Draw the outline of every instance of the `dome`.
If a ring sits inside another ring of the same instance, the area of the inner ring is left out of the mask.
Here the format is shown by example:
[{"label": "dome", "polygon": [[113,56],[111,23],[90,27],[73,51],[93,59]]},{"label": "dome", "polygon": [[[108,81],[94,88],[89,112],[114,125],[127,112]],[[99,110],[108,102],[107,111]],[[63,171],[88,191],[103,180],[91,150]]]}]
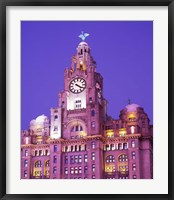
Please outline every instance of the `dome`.
[{"label": "dome", "polygon": [[136,104],[129,104],[125,107],[127,110],[127,112],[136,112],[138,110],[136,109],[140,107],[140,106]]},{"label": "dome", "polygon": [[84,41],[80,42],[78,46],[83,46],[84,45],[88,46],[89,45],[85,42]]},{"label": "dome", "polygon": [[34,119],[30,121],[30,124],[33,125],[36,123],[35,119]]},{"label": "dome", "polygon": [[48,120],[47,116],[43,115],[41,115],[37,117],[36,120],[37,123],[42,123],[46,121],[44,120]]}]

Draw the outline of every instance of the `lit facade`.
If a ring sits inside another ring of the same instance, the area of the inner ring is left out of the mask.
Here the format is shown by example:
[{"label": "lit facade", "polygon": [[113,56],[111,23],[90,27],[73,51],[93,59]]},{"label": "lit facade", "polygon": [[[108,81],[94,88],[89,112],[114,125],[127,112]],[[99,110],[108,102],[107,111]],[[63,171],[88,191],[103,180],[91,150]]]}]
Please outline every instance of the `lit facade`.
[{"label": "lit facade", "polygon": [[96,63],[90,53],[91,49],[87,43],[83,41],[78,45],[76,54],[71,58],[71,67],[64,70],[64,89],[59,95],[58,107],[50,109],[50,118],[42,115],[31,121],[28,130],[22,131],[21,140],[21,178],[24,179],[115,179],[153,179],[153,127],[149,124],[149,119],[143,108],[136,104],[129,104],[121,110],[119,119],[114,119],[107,114],[107,101],[103,95],[103,77],[96,70]]}]

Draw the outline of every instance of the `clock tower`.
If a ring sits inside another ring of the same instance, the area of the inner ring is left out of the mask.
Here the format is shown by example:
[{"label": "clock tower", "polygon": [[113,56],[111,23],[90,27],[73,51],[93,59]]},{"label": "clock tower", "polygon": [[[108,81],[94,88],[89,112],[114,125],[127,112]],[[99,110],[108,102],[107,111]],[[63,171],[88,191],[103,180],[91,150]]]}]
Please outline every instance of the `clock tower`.
[{"label": "clock tower", "polygon": [[[86,42],[83,41],[78,44],[76,54],[72,57],[71,62],[71,66],[65,69],[64,74],[64,91],[59,93],[59,101],[58,112],[61,119],[57,125],[61,131],[61,137],[65,139],[77,139],[92,135],[101,135],[103,132],[103,124],[106,118],[106,109],[107,103],[103,96],[103,78],[100,74],[96,72],[96,63],[91,55],[91,50],[89,46]],[[59,132],[58,127],[56,130]],[[54,128],[51,129],[54,130]]]}]

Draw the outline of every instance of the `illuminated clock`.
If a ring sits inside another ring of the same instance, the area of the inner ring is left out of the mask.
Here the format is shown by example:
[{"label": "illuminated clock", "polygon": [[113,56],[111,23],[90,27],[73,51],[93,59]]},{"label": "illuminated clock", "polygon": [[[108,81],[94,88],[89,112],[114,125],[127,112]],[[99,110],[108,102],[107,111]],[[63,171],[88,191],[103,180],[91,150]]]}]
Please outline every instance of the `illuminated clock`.
[{"label": "illuminated clock", "polygon": [[77,78],[73,79],[70,83],[69,88],[71,92],[77,94],[83,92],[86,87],[86,81],[84,79],[80,78]]}]

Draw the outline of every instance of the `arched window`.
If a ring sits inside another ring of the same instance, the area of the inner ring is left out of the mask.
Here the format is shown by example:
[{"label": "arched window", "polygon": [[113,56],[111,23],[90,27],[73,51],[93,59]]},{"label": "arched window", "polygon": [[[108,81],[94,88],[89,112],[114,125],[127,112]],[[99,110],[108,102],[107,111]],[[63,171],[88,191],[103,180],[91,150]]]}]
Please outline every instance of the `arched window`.
[{"label": "arched window", "polygon": [[118,156],[118,171],[120,172],[121,176],[121,178],[126,178],[127,176],[127,172],[129,171],[128,166],[128,156],[125,154],[120,154],[122,155]]},{"label": "arched window", "polygon": [[118,161],[121,162],[127,162],[128,160],[128,156],[126,154],[122,154],[118,157]]},{"label": "arched window", "polygon": [[40,160],[39,160],[35,162],[35,168],[39,168],[42,167],[42,164]]},{"label": "arched window", "polygon": [[115,162],[115,157],[112,155],[108,155],[106,158],[106,163],[111,163]]},{"label": "arched window", "polygon": [[71,132],[74,132],[74,125],[71,129]]},{"label": "arched window", "polygon": [[50,161],[48,159],[45,163],[45,167],[49,167]]},{"label": "arched window", "polygon": [[95,110],[92,110],[91,112],[91,116],[95,116]]}]

